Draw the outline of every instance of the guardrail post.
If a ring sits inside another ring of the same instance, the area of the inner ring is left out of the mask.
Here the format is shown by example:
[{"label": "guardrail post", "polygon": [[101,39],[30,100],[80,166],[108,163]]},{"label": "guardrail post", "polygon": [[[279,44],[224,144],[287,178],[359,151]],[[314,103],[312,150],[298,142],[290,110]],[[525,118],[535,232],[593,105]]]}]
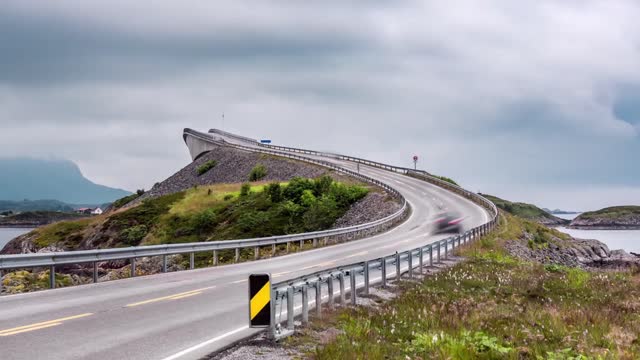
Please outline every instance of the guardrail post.
[{"label": "guardrail post", "polygon": [[272,244],[272,257],[275,257],[276,255],[276,244],[274,244],[276,243]]},{"label": "guardrail post", "polygon": [[431,245],[429,245],[429,266],[432,267],[433,265],[433,246]]},{"label": "guardrail post", "polygon": [[235,248],[235,255],[234,262],[238,263],[240,259],[240,250],[239,248]]},{"label": "guardrail post", "polygon": [[168,272],[167,271],[167,255],[163,255],[162,258],[162,267],[161,271],[164,273]]},{"label": "guardrail post", "polygon": [[315,238],[313,240],[313,248],[317,248],[318,244],[318,240],[319,239]]},{"label": "guardrail post", "polygon": [[451,245],[451,252],[453,252],[456,246],[456,242],[455,244],[456,238],[454,238],[456,237],[452,238]]},{"label": "guardrail post", "polygon": [[294,324],[294,291],[293,287],[288,287],[287,292],[287,329],[293,331],[295,327]]},{"label": "guardrail post", "polygon": [[408,256],[408,267],[409,273],[408,271],[409,278],[413,278],[413,266],[412,251],[409,251],[407,252]]},{"label": "guardrail post", "polygon": [[302,251],[303,249],[304,244],[304,240],[300,240],[299,251]]},{"label": "guardrail post", "polygon": [[322,290],[321,292],[322,287],[322,283],[320,280],[316,282],[315,287],[315,294],[316,312],[316,316],[321,319],[322,309]]},{"label": "guardrail post", "polygon": [[422,247],[420,247],[419,252],[419,267],[421,276],[423,274],[424,260],[423,256],[424,250],[424,248]]},{"label": "guardrail post", "polygon": [[[92,265],[93,265],[93,274],[92,272],[93,283],[97,283],[98,281],[98,265],[96,261],[94,261]],[[1,275],[0,278],[1,280]]]},{"label": "guardrail post", "polygon": [[441,243],[439,240],[438,244],[437,259],[437,263],[440,263],[441,261]]},{"label": "guardrail post", "polygon": [[218,251],[217,250],[213,250],[213,266],[217,266],[219,263],[218,255]]},{"label": "guardrail post", "polygon": [[400,281],[401,277],[400,260],[400,255],[401,254],[397,253],[395,255],[396,274],[396,280],[399,281]]},{"label": "guardrail post", "polygon": [[445,239],[444,242],[444,259],[447,259],[448,257],[448,239]]},{"label": "guardrail post", "polygon": [[256,246],[254,249],[254,260],[258,260],[260,256],[259,251],[259,247]]},{"label": "guardrail post", "polygon": [[190,270],[193,270],[195,267],[195,255],[192,251],[192,253],[190,253]]},{"label": "guardrail post", "polygon": [[351,303],[354,307],[356,304],[356,295],[357,297],[356,291],[357,287],[356,286],[356,273],[353,268],[350,271],[350,289],[351,293],[350,294]]},{"label": "guardrail post", "polygon": [[345,290],[344,277],[344,273],[341,271],[338,276],[339,283],[340,297],[339,296],[340,305],[343,306],[345,305]]},{"label": "guardrail post", "polygon": [[369,263],[370,262],[366,261],[364,263],[364,294],[367,295],[369,294]]},{"label": "guardrail post", "polygon": [[4,290],[3,281],[4,272],[1,268],[0,271],[0,295],[2,295]]},{"label": "guardrail post", "polygon": [[290,242],[287,242],[286,245],[286,253],[288,254],[290,251]]},{"label": "guardrail post", "polygon": [[131,267],[131,277],[135,277],[136,275],[136,258],[134,257],[130,259]]},{"label": "guardrail post", "polygon": [[302,288],[302,322],[304,325],[308,325],[309,321],[308,306],[308,287],[305,283]]},{"label": "guardrail post", "polygon": [[386,281],[386,259],[384,256],[381,260],[381,285],[383,288],[386,287],[387,282]]},{"label": "guardrail post", "polygon": [[50,267],[49,282],[50,288],[53,289],[56,287],[55,280],[55,265],[51,265]]},{"label": "guardrail post", "polygon": [[333,283],[333,279],[334,278],[330,277],[327,279],[328,295],[328,307],[331,309],[333,309],[334,305],[334,296]]}]

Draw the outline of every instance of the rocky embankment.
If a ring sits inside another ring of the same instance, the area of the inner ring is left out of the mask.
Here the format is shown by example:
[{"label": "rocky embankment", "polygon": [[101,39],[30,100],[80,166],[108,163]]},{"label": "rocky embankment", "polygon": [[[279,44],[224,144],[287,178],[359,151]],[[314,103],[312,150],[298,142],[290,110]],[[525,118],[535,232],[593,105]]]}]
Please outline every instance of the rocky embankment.
[{"label": "rocky embankment", "polygon": [[618,207],[612,207],[592,212],[586,212],[581,214],[570,223],[570,228],[583,229],[592,229],[596,230],[605,229],[617,230],[630,229],[640,229],[640,206],[620,206]]},{"label": "rocky embankment", "polygon": [[627,253],[622,250],[610,250],[607,245],[597,240],[587,239],[579,239],[568,236],[561,238],[550,234],[550,240],[542,245],[531,245],[534,238],[533,234],[525,231],[524,239],[512,240],[507,241],[505,245],[506,250],[512,255],[524,260],[537,262],[545,264],[552,264],[573,267],[585,268],[612,269],[624,269],[640,267],[640,257]]},{"label": "rocky embankment", "polygon": [[[275,156],[243,151],[226,147],[219,147],[203,155],[164,181],[156,184],[142,196],[131,202],[128,206],[139,204],[142,200],[179,192],[197,186],[224,183],[241,183],[249,181],[248,175],[256,165],[261,164],[266,168],[266,176],[260,180],[269,182],[276,181],[288,181],[294,177],[315,178],[325,174],[328,170],[319,166]],[[216,165],[211,169],[202,175],[198,175],[198,168],[209,161],[215,161]]]}]

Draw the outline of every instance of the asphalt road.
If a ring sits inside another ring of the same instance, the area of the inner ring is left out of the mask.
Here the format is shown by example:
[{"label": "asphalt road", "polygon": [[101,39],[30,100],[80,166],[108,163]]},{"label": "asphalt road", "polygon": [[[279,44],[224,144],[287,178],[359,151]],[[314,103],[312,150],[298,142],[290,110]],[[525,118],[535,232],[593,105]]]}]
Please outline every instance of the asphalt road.
[{"label": "asphalt road", "polygon": [[[275,282],[327,268],[391,254],[433,242],[445,236],[430,234],[430,221],[440,206],[467,216],[463,224],[466,229],[485,223],[489,220],[489,214],[479,206],[459,196],[427,183],[399,174],[361,165],[361,173],[379,179],[398,189],[412,206],[413,212],[407,221],[386,233],[356,241],[274,258],[232,265],[148,276],[96,284],[2,297],[0,301],[0,359],[196,359],[255,332],[247,327],[248,318],[247,278],[250,273],[271,272]],[[355,164],[340,163],[355,170]]]}]

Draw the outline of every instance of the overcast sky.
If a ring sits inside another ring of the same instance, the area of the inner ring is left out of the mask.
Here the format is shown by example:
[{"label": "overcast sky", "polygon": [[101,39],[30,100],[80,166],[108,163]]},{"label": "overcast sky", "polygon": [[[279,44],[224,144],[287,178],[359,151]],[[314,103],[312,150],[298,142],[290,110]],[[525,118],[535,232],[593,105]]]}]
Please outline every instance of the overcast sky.
[{"label": "overcast sky", "polygon": [[204,131],[221,125],[221,113],[225,114],[224,129],[257,138],[270,138],[276,143],[342,152],[409,167],[413,154],[420,155],[419,167],[454,178],[469,189],[554,208],[582,210],[622,204],[640,204],[640,4],[637,0],[439,1],[298,1],[170,1],[3,0],[0,12],[0,153],[6,156],[59,157],[75,160],[89,179],[102,184],[129,189],[148,188],[190,162],[181,134],[184,126]]}]

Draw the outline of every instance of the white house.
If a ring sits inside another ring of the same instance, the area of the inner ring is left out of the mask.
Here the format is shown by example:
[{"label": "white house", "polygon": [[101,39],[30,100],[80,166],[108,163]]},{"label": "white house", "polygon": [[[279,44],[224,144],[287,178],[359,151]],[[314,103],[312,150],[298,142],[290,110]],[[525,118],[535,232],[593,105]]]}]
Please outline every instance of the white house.
[{"label": "white house", "polygon": [[103,214],[103,210],[99,207],[91,211],[91,214],[95,215],[99,215]]}]

